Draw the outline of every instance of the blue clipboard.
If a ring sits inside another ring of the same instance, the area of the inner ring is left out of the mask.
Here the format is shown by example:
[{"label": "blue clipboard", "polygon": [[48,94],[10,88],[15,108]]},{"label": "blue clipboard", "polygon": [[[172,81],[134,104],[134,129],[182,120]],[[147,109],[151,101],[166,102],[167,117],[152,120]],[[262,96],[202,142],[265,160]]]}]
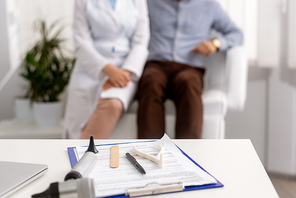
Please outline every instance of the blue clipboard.
[{"label": "blue clipboard", "polygon": [[[190,160],[197,166],[210,175],[215,179],[217,183],[215,184],[210,184],[195,186],[191,186],[185,187],[183,191],[187,191],[205,189],[214,188],[223,187],[224,185],[209,173],[202,167],[189,156],[181,149],[176,145],[179,150]],[[77,160],[76,155],[74,149],[77,147],[68,147],[68,153],[72,169],[74,167],[77,162]],[[126,142],[122,143],[105,144],[95,145],[97,146],[101,146],[114,145],[127,144],[134,143],[138,143],[136,142]],[[124,195],[108,196],[111,198],[118,198],[129,197],[123,194]],[[157,140],[154,140],[150,141],[138,141],[139,143],[148,142],[154,142]],[[85,146],[86,148],[88,147],[86,146]]]}]

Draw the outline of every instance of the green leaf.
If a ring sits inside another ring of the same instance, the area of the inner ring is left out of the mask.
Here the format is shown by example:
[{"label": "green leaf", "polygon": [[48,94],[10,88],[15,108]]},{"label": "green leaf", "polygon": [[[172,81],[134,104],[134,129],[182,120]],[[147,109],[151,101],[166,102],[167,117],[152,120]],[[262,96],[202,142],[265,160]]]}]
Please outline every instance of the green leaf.
[{"label": "green leaf", "polygon": [[42,101],[46,102],[51,101],[57,101],[61,93],[62,93],[69,82],[70,76],[74,66],[75,62],[75,58],[69,58],[65,56],[63,52],[69,53],[64,47],[65,38],[62,38],[62,33],[65,27],[59,24],[61,20],[57,20],[48,27],[44,20],[40,20],[36,21],[34,25],[34,29],[41,35],[41,39],[36,42],[32,47],[28,49],[22,65],[22,71],[19,75],[29,82],[29,91],[31,100],[36,101]]}]

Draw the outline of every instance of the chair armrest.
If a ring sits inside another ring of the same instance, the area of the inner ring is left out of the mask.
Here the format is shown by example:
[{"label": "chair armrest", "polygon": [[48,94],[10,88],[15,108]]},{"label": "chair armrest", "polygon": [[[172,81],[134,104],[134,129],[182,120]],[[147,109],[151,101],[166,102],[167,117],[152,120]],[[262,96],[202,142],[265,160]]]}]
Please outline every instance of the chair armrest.
[{"label": "chair armrest", "polygon": [[234,110],[242,111],[244,108],[246,99],[247,89],[247,83],[248,67],[247,56],[245,51],[243,47],[241,46],[237,46],[232,48],[227,51],[226,60],[226,66],[228,75],[227,82],[227,87],[226,91],[228,104],[229,109]]}]

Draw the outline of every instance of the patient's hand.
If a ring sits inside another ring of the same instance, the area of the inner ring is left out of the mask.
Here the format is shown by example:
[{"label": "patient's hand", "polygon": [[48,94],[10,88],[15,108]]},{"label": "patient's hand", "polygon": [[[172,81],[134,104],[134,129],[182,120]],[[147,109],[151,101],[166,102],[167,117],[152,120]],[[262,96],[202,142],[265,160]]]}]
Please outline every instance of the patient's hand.
[{"label": "patient's hand", "polygon": [[190,51],[194,53],[199,53],[205,56],[209,56],[213,54],[217,51],[217,49],[213,44],[211,41],[203,41],[203,42],[193,49]]},{"label": "patient's hand", "polygon": [[[125,87],[130,80],[130,72],[126,70],[123,70],[110,64],[109,64],[103,69],[106,74],[107,74],[109,78],[108,80],[110,84],[114,87]],[[105,85],[110,88],[109,86]]]}]

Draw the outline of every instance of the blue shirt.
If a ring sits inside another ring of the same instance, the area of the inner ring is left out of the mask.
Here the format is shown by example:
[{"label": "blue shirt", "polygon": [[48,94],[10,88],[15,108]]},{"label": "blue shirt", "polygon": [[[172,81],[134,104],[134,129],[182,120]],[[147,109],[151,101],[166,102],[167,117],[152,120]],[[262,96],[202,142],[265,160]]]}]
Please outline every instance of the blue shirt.
[{"label": "blue shirt", "polygon": [[179,2],[176,0],[148,0],[148,5],[150,20],[151,36],[149,46],[150,55],[149,55],[148,60],[155,60],[172,61],[186,64],[197,67],[203,66],[203,55],[191,52],[191,50],[197,46],[202,42],[209,39],[209,35],[213,29],[221,33],[221,36],[217,37],[221,43],[220,51],[224,51],[233,46],[242,44],[243,40],[243,35],[239,28],[235,25],[221,7],[219,3],[214,0],[184,0]]}]

